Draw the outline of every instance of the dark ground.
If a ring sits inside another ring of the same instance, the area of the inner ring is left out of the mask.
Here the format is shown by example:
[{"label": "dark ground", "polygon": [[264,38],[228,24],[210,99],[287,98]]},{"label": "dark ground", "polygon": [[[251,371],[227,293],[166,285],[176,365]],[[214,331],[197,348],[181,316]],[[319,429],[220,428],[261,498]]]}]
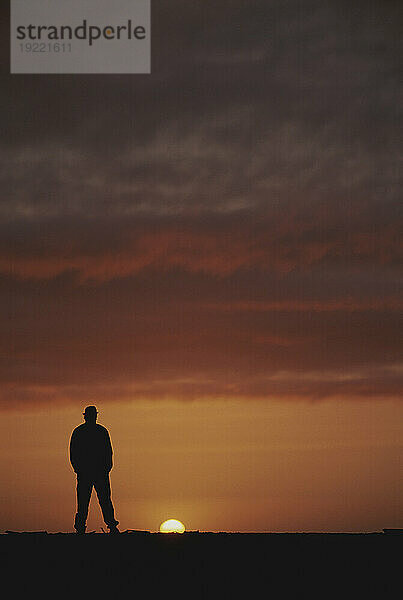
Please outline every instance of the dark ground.
[{"label": "dark ground", "polygon": [[158,534],[134,532],[119,535],[95,534],[80,536],[72,534],[0,534],[1,583],[4,590],[11,584],[10,598],[34,597],[37,592],[42,595],[49,593],[54,597],[62,595],[81,597],[125,597],[147,599],[168,596],[190,598],[231,598],[235,595],[248,598],[257,598],[270,596],[274,599],[306,597],[325,598],[330,597],[363,599],[370,593],[381,600],[400,597],[401,565],[403,535],[388,533],[350,534],[262,534],[212,533]]}]

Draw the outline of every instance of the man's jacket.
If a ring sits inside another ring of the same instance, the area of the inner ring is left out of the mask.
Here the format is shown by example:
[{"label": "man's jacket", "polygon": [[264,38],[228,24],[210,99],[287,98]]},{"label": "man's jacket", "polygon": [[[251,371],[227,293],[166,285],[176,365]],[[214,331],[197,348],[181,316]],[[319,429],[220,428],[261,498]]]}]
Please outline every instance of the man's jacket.
[{"label": "man's jacket", "polygon": [[109,472],[112,467],[112,448],[108,430],[101,425],[84,423],[73,430],[70,442],[70,461],[75,472],[91,474],[94,473]]}]

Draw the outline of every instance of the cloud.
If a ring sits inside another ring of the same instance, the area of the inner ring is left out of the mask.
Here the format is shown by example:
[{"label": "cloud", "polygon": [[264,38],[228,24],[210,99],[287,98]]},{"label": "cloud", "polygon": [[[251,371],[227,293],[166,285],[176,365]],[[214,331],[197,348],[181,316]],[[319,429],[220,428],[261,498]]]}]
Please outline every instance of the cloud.
[{"label": "cloud", "polygon": [[13,402],[75,402],[80,398],[101,397],[110,401],[165,398],[195,399],[223,397],[309,400],[330,397],[397,397],[402,375],[396,367],[401,363],[400,312],[392,301],[383,301],[382,290],[388,293],[395,288],[393,268],[374,284],[373,269],[369,269],[366,278],[361,270],[357,282],[354,274],[317,271],[266,274],[247,269],[224,277],[178,269],[171,270],[147,270],[126,278],[80,284],[69,273],[43,281],[0,278],[2,322],[0,332],[0,374],[2,406]]},{"label": "cloud", "polygon": [[379,311],[387,310],[390,311],[401,311],[403,308],[403,301],[398,297],[368,298],[364,299],[348,298],[343,298],[328,300],[286,300],[262,302],[253,300],[249,301],[228,303],[224,304],[214,303],[209,304],[205,307],[215,311],[246,312],[307,312],[333,312],[337,311],[346,312]]},{"label": "cloud", "polygon": [[[157,5],[153,14],[153,73],[149,76],[76,77],[10,76],[8,63],[2,70],[1,100],[4,119],[0,149],[0,308],[4,317],[0,327],[0,405],[79,402],[99,396],[106,399],[227,397],[295,399],[396,397],[401,390],[401,341],[399,337],[401,242],[397,76],[399,51],[398,3],[346,3],[305,2],[301,12],[299,2],[175,0]],[[9,48],[6,34],[0,40]]]},{"label": "cloud", "polygon": [[173,0],[168,8],[157,7],[153,21],[153,72],[151,76],[75,77],[14,77],[5,72],[2,78],[2,108],[6,115],[0,149],[3,168],[0,175],[3,195],[1,214],[15,216],[61,214],[107,215],[155,211],[179,214],[203,210],[228,211],[274,203],[303,205],[312,200],[345,206],[361,199],[376,201],[388,212],[390,203],[398,201],[398,167],[399,141],[397,123],[398,32],[397,3],[374,3],[370,12],[364,4],[306,2],[302,14],[298,2],[223,2],[222,7],[205,2],[184,3]]},{"label": "cloud", "polygon": [[160,401],[169,400],[181,401],[226,400],[301,401],[309,403],[327,400],[395,400],[400,397],[403,381],[401,376],[385,377],[385,373],[364,373],[335,373],[319,378],[313,374],[311,379],[309,374],[300,379],[299,373],[287,372],[272,377],[244,379],[240,380],[235,377],[230,380],[212,380],[206,377],[168,378],[153,381],[140,379],[134,384],[116,383],[98,383],[75,385],[37,385],[11,384],[3,385],[0,394],[0,405],[2,409],[23,409],[32,405],[39,406],[61,404],[87,404],[91,402],[132,402],[138,400]]},{"label": "cloud", "polygon": [[[378,267],[401,264],[402,254],[398,226],[395,222],[385,222],[381,215],[376,231],[372,228],[364,202],[355,215],[337,213],[329,216],[321,204],[295,210],[292,214],[282,209],[252,214],[206,215],[190,217],[108,218],[63,218],[7,222],[3,225],[0,246],[0,272],[22,278],[42,279],[73,271],[77,273],[80,280],[92,279],[103,280],[129,276],[150,268],[164,270],[179,267],[191,272],[203,272],[218,276],[226,276],[238,270],[256,268],[266,271],[287,272],[319,265],[340,266],[378,265]],[[376,218],[375,210],[371,219]]]}]

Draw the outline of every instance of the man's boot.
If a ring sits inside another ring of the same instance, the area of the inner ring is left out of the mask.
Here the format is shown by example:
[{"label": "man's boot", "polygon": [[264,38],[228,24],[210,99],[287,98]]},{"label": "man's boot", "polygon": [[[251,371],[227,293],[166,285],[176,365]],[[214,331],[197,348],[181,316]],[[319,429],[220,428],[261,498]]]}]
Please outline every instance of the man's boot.
[{"label": "man's boot", "polygon": [[120,532],[117,526],[118,525],[111,525],[113,526],[108,526],[110,535],[111,534],[120,534]]},{"label": "man's boot", "polygon": [[81,519],[79,517],[77,513],[75,517],[74,527],[76,531],[77,534],[85,534],[86,530],[86,525],[82,523]]},{"label": "man's boot", "polygon": [[80,528],[76,528],[76,534],[82,535],[86,533],[86,527],[78,527]]}]

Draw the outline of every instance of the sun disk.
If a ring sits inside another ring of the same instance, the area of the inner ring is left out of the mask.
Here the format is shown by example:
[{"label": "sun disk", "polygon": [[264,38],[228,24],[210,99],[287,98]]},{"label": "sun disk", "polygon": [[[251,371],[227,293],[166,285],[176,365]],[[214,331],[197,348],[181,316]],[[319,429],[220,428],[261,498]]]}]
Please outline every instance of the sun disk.
[{"label": "sun disk", "polygon": [[184,533],[185,529],[185,527],[181,521],[174,519],[169,519],[160,524],[160,532],[163,533]]}]

